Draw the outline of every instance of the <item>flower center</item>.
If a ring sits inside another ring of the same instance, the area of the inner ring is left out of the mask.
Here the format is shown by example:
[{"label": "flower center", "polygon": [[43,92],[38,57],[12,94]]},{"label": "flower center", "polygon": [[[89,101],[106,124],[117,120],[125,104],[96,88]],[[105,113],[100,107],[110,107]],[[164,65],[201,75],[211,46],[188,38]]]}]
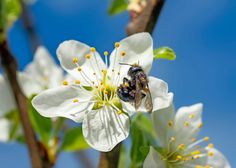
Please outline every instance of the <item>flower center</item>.
[{"label": "flower center", "polygon": [[[94,102],[94,106],[93,108],[94,110],[99,109],[105,106],[109,106],[113,108],[118,114],[124,113],[120,100],[117,95],[117,86],[119,85],[120,77],[121,66],[116,67],[116,62],[118,61],[122,61],[125,56],[126,56],[126,52],[124,51],[119,51],[118,53],[118,48],[120,47],[120,43],[116,42],[114,45],[115,49],[115,55],[113,61],[108,64],[108,53],[106,50],[104,53],[105,59],[105,63],[106,67],[102,67],[99,61],[99,57],[94,47],[90,48],[90,52],[85,55],[85,57],[87,62],[86,64],[91,67],[90,68],[90,73],[91,73],[92,70],[92,74],[89,74],[85,71],[84,71],[82,66],[79,65],[79,61],[78,57],[73,57],[72,62],[77,66],[77,70],[79,74],[80,72],[80,77],[86,82],[88,86],[80,86],[80,80],[75,80],[75,84],[88,90],[92,92],[93,92],[93,99],[89,102]],[[111,73],[109,77],[107,74],[107,72],[108,66],[110,66],[112,72]],[[65,85],[69,85],[68,81],[64,81],[63,84]],[[79,102],[76,98],[76,100],[72,101],[76,103]]]},{"label": "flower center", "polygon": [[117,91],[117,86],[112,85],[105,77],[106,81],[105,79],[102,84],[94,89],[94,98],[96,102],[94,108],[99,109],[97,108],[101,108],[105,105],[115,106],[120,103],[120,102],[116,93]]},{"label": "flower center", "polygon": [[[209,156],[213,156],[213,152],[211,152],[211,151],[207,153],[207,150],[198,145],[200,144],[200,143],[209,141],[209,137],[204,137],[204,138],[197,141],[194,137],[192,140],[192,142],[191,144],[187,146],[184,144],[179,144],[176,148],[175,141],[175,137],[171,137],[169,140],[169,147],[168,151],[164,154],[162,156],[162,160],[166,161],[167,165],[169,165],[169,167],[173,167],[183,165],[189,164],[186,162],[199,159],[203,157]],[[209,166],[210,165],[204,165],[206,166],[201,165],[197,165],[196,168],[201,168]],[[208,146],[209,150],[213,148],[213,144],[210,143]]]}]

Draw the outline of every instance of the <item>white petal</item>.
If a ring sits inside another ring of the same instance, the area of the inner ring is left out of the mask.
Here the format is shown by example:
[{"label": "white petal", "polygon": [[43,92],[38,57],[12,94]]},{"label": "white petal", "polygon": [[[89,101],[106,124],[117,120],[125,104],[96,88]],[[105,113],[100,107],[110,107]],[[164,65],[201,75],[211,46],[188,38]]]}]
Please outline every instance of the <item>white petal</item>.
[{"label": "white petal", "polygon": [[[119,63],[135,64],[135,63],[140,65],[142,67],[146,74],[148,74],[152,66],[153,58],[153,42],[152,38],[149,33],[139,33],[128,37],[120,41],[120,45],[117,49],[116,47],[111,54],[110,59],[110,64],[108,72],[108,76],[113,77],[120,69],[120,76],[121,76],[120,80],[122,80],[124,76],[127,76],[128,68],[129,70],[130,66],[124,65],[120,65]],[[127,54],[124,56],[120,56],[123,51]],[[112,72],[112,69],[115,69],[115,72]]]},{"label": "white petal", "polygon": [[144,162],[143,168],[166,168],[166,164],[165,161],[161,160],[161,157],[159,153],[155,151],[156,150],[152,147],[150,147],[150,150]]},{"label": "white petal", "polygon": [[[102,79],[102,75],[101,71],[106,68],[105,64],[100,56],[97,52],[90,52],[90,47],[87,45],[83,43],[73,40],[68,40],[70,41],[65,41],[59,45],[58,49],[57,50],[57,55],[61,65],[65,70],[75,78],[79,80],[80,80],[82,85],[88,85],[88,80],[86,80],[81,76],[81,72],[78,72],[77,67],[77,65],[73,63],[73,58],[77,57],[78,59],[78,63],[82,69],[82,70],[87,76],[91,80],[95,82],[97,81],[97,78]],[[90,60],[85,58],[86,54],[89,54],[89,52],[91,56]],[[97,75],[93,75],[94,71]]]},{"label": "white petal", "polygon": [[10,86],[7,80],[4,76],[0,75],[0,117],[4,115],[8,112],[16,108],[16,105],[14,97],[12,91],[10,90]]},{"label": "white petal", "polygon": [[[162,80],[159,79],[154,77],[148,77],[149,83],[149,87],[152,99],[153,105],[153,111],[155,111],[163,109],[168,107],[172,104],[173,100],[173,93],[168,93],[168,87],[167,83]],[[125,111],[131,115],[137,112],[134,107],[130,103],[124,102],[122,100],[122,106]],[[141,106],[138,110],[138,112],[147,112],[146,108],[145,107],[145,102],[143,99]]]},{"label": "white petal", "polygon": [[166,148],[167,148],[169,141],[169,139],[173,133],[172,134],[172,130],[168,125],[168,123],[174,119],[174,107],[175,106],[171,105],[169,107],[159,110],[152,112],[151,117],[152,115],[152,120],[153,126],[155,130],[157,136],[157,140],[160,146]]},{"label": "white petal", "polygon": [[118,115],[116,111],[109,107],[105,107],[103,108],[98,110],[90,111],[86,116],[83,121],[82,127],[83,129],[83,134],[88,144],[97,150],[104,152],[106,152],[110,151],[120,142],[127,138],[127,137],[129,133],[129,128],[130,126],[129,119],[126,115],[122,114]]},{"label": "white petal", "polygon": [[8,120],[3,118],[0,118],[0,142],[4,142],[8,141],[10,132],[10,124]]},{"label": "white petal", "polygon": [[198,134],[200,129],[198,125],[202,123],[202,117],[201,119],[203,105],[200,103],[190,106],[181,107],[177,112],[175,118],[174,125],[174,129],[176,136],[176,143],[177,145],[183,143],[186,145],[192,143],[192,138],[196,138]]},{"label": "white petal", "polygon": [[[91,109],[93,105],[94,104],[90,102],[92,96],[91,93],[83,89],[78,88],[73,86],[63,86],[51,89],[42,92],[38,95],[33,98],[32,103],[32,104],[37,111],[43,116],[48,117],[65,117],[73,120],[77,122],[81,122],[86,112],[86,111]],[[79,102],[73,102],[76,98]]]},{"label": "white petal", "polygon": [[28,97],[32,96],[33,94],[37,94],[41,92],[43,89],[44,91],[44,89],[41,84],[36,81],[32,76],[30,76],[26,73],[18,73],[17,75],[19,83],[20,86],[25,96]]},{"label": "white petal", "polygon": [[214,148],[213,149],[207,148],[208,152],[213,152],[213,156],[208,156],[207,163],[209,165],[214,168],[231,168],[231,167],[228,161],[225,157],[221,152]]},{"label": "white petal", "polygon": [[152,98],[153,104],[153,111],[154,111],[169,107],[172,103],[173,101],[173,93],[168,93],[168,87],[167,83],[160,79],[153,77],[149,77],[149,86]]},{"label": "white petal", "polygon": [[52,58],[50,54],[46,48],[42,46],[40,46],[36,51],[33,62],[27,65],[25,71],[38,82],[45,88],[51,88],[57,86],[62,83],[63,77],[63,71],[55,62]]},{"label": "white petal", "polygon": [[182,163],[184,164],[181,164],[179,168],[191,168],[189,167],[194,168],[196,168],[198,166],[202,166],[204,168],[207,164],[207,153],[203,151],[202,150],[201,154],[197,155],[200,157],[196,159],[191,159],[185,162]]}]

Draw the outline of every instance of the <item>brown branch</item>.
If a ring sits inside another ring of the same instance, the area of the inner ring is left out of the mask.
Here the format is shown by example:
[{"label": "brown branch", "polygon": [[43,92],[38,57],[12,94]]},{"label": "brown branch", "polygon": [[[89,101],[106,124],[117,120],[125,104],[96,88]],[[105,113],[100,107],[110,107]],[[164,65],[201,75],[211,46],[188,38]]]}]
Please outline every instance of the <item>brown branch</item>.
[{"label": "brown branch", "polygon": [[9,50],[6,39],[0,43],[0,54],[1,64],[4,69],[9,81],[11,88],[13,92],[16,103],[19,110],[19,114],[23,128],[24,133],[29,152],[31,159],[32,168],[47,168],[51,166],[44,161],[48,160],[44,157],[42,150],[41,148],[40,150],[39,144],[36,139],[32,126],[30,122],[28,113],[27,108],[27,100],[23,93],[22,92],[19,84],[17,80],[17,65],[16,61]]},{"label": "brown branch", "polygon": [[25,29],[28,34],[30,41],[32,53],[34,53],[36,50],[39,45],[40,47],[41,41],[38,35],[37,34],[37,33],[34,26],[32,17],[27,5],[22,1],[24,0],[20,0],[20,4],[22,9],[22,16],[21,14],[23,25]]},{"label": "brown branch", "polygon": [[118,168],[119,157],[120,155],[120,151],[122,143],[120,143],[114,148],[113,149],[113,150],[109,152],[101,152],[100,154],[100,158],[98,167],[101,168]]},{"label": "brown branch", "polygon": [[164,4],[164,0],[147,0],[147,3],[142,12],[143,13],[141,13],[134,17],[133,17],[132,13],[131,16],[130,14],[131,20],[126,29],[126,32],[128,36],[136,33],[143,32],[149,32],[151,35],[160,14],[162,8]]}]

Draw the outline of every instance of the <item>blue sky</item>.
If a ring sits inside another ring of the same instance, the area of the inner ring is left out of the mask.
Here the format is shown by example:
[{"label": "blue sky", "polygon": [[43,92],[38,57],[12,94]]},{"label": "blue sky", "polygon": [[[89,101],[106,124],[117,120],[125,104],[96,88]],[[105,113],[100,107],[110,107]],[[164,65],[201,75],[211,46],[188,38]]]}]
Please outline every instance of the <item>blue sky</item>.
[{"label": "blue sky", "polygon": [[[204,103],[204,110],[203,114],[204,126],[201,136],[210,136],[216,147],[222,151],[230,161],[232,167],[236,167],[235,155],[236,145],[236,132],[234,123],[236,120],[236,54],[236,1],[230,0],[197,0],[180,0],[176,1],[172,0],[168,0],[165,5],[162,13],[153,35],[155,47],[164,46],[169,46],[173,48],[177,55],[176,61],[172,61],[159,60],[154,63],[151,74],[167,81],[169,85],[169,90],[175,93],[174,101],[177,108],[184,105],[190,105],[194,103],[200,102]],[[107,15],[108,0],[91,1],[75,0],[39,0],[36,4],[31,7],[35,18],[35,24],[42,40],[44,44],[55,57],[55,51],[58,45],[63,41],[69,39],[76,39],[96,47],[98,51],[112,50],[113,43],[125,37],[125,27],[129,18],[127,12],[113,17]],[[19,20],[9,33],[10,45],[19,62],[20,68],[23,69],[26,64],[32,60],[29,50],[26,35]],[[20,167],[29,167],[29,163],[25,147],[15,144],[0,144],[0,157],[1,167],[13,168],[16,165],[23,165]],[[68,166],[72,168],[78,166],[72,154],[63,154],[59,158],[58,168]],[[97,152],[93,155],[97,156]]]}]

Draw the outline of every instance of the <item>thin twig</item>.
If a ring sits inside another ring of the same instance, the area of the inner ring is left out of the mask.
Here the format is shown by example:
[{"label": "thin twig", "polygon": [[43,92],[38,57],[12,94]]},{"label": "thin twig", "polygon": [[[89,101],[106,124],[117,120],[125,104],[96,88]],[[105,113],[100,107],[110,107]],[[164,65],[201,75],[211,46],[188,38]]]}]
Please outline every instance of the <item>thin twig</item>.
[{"label": "thin twig", "polygon": [[[159,16],[165,0],[147,0],[147,5],[139,15],[135,15],[134,19],[132,13],[130,13],[130,21],[126,29],[127,32],[127,36],[137,33],[142,32],[149,32],[151,35],[154,29],[154,28]],[[100,154],[100,159],[98,167],[101,168],[117,168],[120,155],[120,152],[122,143],[120,143],[111,151],[106,153],[102,152]]]},{"label": "thin twig", "polygon": [[22,93],[21,89],[17,80],[17,64],[14,58],[10,52],[8,48],[6,40],[0,44],[0,55],[1,63],[5,71],[9,81],[12,90],[16,101],[17,106],[19,110],[20,117],[24,132],[26,141],[29,151],[31,159],[32,167],[35,168],[43,168],[42,159],[41,161],[40,151],[32,126],[30,122],[29,117],[27,110],[27,100],[23,93]]},{"label": "thin twig", "polygon": [[131,19],[129,20],[131,20],[126,29],[127,34],[128,36],[136,33],[143,32],[149,32],[151,35],[160,14],[161,10],[163,7],[165,1],[163,0],[147,0],[147,3],[142,12],[137,17],[133,18],[132,15],[130,15]]},{"label": "thin twig", "polygon": [[34,26],[32,17],[28,7],[23,1],[24,0],[20,0],[20,4],[22,9],[22,16],[21,14],[23,25],[25,29],[26,30],[29,37],[32,51],[32,53],[34,53],[39,45],[41,44],[41,40],[40,40],[39,36],[38,36]]}]

